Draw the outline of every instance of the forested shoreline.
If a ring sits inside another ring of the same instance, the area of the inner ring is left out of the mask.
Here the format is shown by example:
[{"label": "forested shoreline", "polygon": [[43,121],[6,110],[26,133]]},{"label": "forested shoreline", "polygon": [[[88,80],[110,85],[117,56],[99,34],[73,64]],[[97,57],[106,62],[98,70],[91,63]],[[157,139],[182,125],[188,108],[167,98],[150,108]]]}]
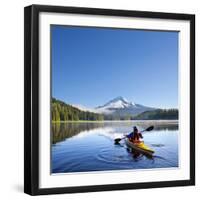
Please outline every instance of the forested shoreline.
[{"label": "forested shoreline", "polygon": [[51,111],[52,121],[79,121],[83,120],[94,121],[100,121],[104,120],[104,119],[103,115],[91,112],[86,111],[82,111],[77,108],[74,107],[61,101],[54,98],[52,98],[52,107]]},{"label": "forested shoreline", "polygon": [[178,118],[178,109],[158,109],[151,111],[147,111],[140,114],[134,117],[135,120],[177,120]]},{"label": "forested shoreline", "polygon": [[92,121],[117,120],[177,120],[178,118],[178,109],[158,109],[151,111],[147,111],[139,114],[135,116],[131,116],[129,115],[125,116],[109,115],[105,115],[97,113],[87,111],[83,111],[62,101],[58,100],[59,99],[52,98],[51,105],[51,118],[53,122],[68,121]]}]

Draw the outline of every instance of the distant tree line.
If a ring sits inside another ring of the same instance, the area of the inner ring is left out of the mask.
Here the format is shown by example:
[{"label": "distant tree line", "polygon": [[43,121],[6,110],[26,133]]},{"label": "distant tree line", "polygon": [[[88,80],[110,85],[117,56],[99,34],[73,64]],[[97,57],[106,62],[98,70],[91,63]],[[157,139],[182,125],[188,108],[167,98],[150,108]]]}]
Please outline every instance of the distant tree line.
[{"label": "distant tree line", "polygon": [[134,120],[134,116],[128,115],[130,114],[124,115],[116,114],[112,115],[110,114],[106,114],[108,115],[104,115],[104,120],[114,120],[112,121],[121,120]]},{"label": "distant tree line", "polygon": [[134,117],[134,120],[174,120],[178,119],[178,109],[158,109],[151,111],[147,111],[137,115],[137,116]]},{"label": "distant tree line", "polygon": [[99,121],[104,120],[104,116],[102,114],[92,113],[94,112],[83,111],[79,110],[79,109],[72,106],[54,98],[52,98],[51,106],[52,104],[51,113],[52,121],[72,121],[85,120],[94,121],[98,120]]},{"label": "distant tree line", "polygon": [[141,113],[135,116],[129,115],[123,115],[117,114],[115,113],[114,115],[110,114],[111,115],[105,115],[91,112],[87,111],[83,111],[77,108],[63,102],[54,98],[52,98],[51,106],[52,104],[51,113],[52,121],[74,121],[85,120],[90,121],[115,120],[174,120],[178,119],[178,109],[158,109]]}]

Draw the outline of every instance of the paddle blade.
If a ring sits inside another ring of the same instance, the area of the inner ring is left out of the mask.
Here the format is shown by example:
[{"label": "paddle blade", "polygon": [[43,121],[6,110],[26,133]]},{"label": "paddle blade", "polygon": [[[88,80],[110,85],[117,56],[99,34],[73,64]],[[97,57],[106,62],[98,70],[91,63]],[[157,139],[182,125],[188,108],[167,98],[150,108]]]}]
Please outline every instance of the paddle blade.
[{"label": "paddle blade", "polygon": [[149,127],[144,131],[150,131],[154,129],[154,126],[151,126]]},{"label": "paddle blade", "polygon": [[118,143],[121,141],[121,138],[117,138],[114,140],[116,145]]}]

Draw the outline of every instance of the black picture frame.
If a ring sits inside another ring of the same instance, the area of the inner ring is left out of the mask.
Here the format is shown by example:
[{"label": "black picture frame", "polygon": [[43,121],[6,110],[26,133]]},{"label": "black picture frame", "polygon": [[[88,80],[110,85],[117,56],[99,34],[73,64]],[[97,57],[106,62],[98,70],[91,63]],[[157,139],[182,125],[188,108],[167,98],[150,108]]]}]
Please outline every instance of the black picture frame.
[{"label": "black picture frame", "polygon": [[[89,192],[99,191],[120,190],[133,189],[152,188],[165,187],[180,186],[195,185],[195,15],[189,14],[182,14],[168,13],[119,10],[104,9],[73,7],[38,5],[33,5],[25,7],[24,12],[24,192],[31,195],[38,195],[55,194],[66,193]],[[184,180],[140,183],[98,185],[74,187],[50,188],[39,188],[39,12],[60,13],[68,13],[85,14],[107,16],[121,16],[132,17],[151,18],[160,19],[183,20],[188,20],[190,24],[190,180]]]}]

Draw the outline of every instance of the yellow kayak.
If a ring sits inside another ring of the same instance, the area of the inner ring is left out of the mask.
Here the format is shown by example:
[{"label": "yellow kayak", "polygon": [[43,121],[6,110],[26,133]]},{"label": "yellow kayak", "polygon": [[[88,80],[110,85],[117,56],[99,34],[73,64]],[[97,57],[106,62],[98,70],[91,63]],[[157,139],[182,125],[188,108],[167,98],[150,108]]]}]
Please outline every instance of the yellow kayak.
[{"label": "yellow kayak", "polygon": [[155,152],[151,149],[146,145],[145,145],[143,141],[139,142],[141,143],[135,143],[131,142],[127,137],[125,140],[126,141],[126,145],[129,147],[130,147],[135,150],[145,154],[151,155]]}]

